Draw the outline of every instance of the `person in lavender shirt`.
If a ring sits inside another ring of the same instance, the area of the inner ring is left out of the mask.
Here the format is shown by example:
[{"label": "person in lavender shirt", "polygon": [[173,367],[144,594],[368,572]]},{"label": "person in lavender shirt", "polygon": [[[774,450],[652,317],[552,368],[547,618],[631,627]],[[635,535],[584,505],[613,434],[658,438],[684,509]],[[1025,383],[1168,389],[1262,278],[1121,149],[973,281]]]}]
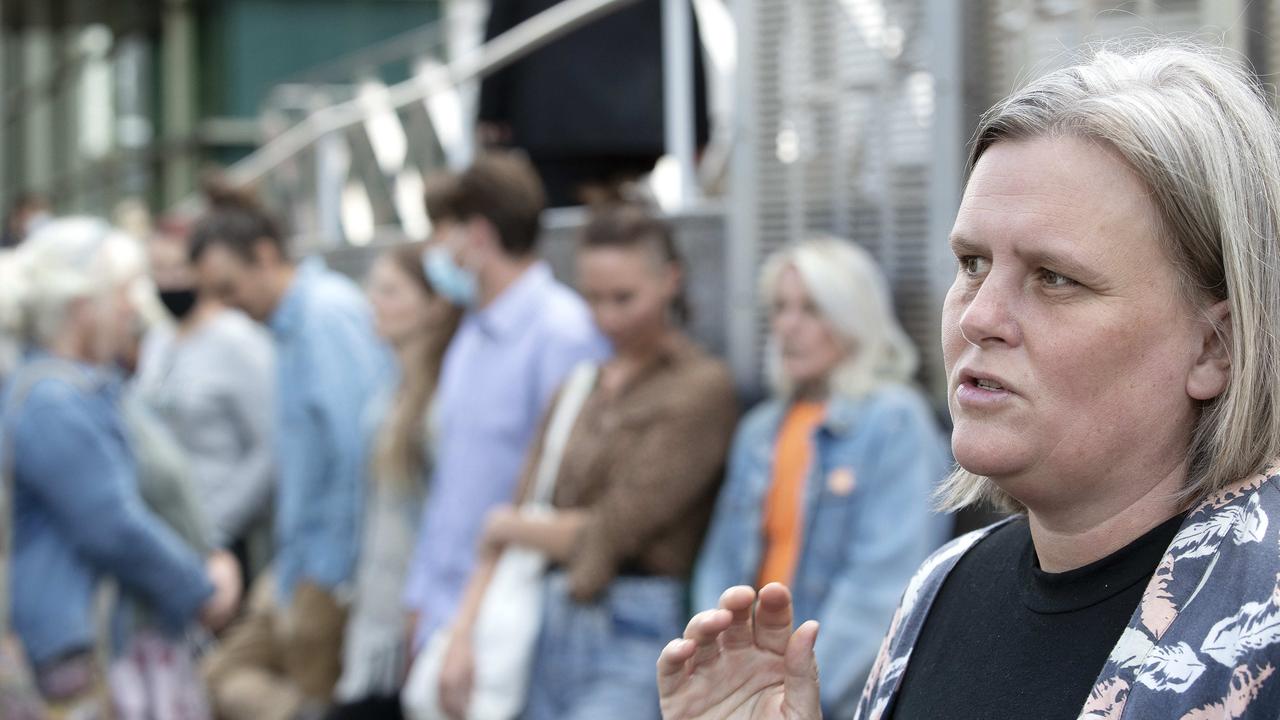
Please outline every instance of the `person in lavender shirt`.
[{"label": "person in lavender shirt", "polygon": [[519,154],[489,152],[459,176],[448,219],[435,227],[435,241],[423,257],[428,277],[441,295],[469,309],[445,356],[435,410],[437,433],[437,463],[406,585],[405,600],[415,618],[414,649],[421,648],[432,632],[451,621],[473,568],[476,547],[487,515],[494,506],[512,501],[526,449],[548,402],[572,368],[581,361],[602,359],[611,352],[582,299],[552,276],[551,269],[536,253],[545,193],[532,166]]}]

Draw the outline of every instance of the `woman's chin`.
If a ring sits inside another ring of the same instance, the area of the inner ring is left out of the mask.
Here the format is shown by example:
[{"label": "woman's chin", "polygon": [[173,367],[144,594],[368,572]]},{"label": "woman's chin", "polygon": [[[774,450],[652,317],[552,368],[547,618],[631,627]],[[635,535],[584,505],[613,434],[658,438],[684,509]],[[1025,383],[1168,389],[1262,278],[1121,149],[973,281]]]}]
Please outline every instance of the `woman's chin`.
[{"label": "woman's chin", "polygon": [[991,442],[990,438],[975,442],[970,442],[958,431],[952,438],[952,449],[954,458],[958,465],[968,472],[987,477],[998,477],[1016,474],[1028,465],[1025,449],[1005,444]]}]

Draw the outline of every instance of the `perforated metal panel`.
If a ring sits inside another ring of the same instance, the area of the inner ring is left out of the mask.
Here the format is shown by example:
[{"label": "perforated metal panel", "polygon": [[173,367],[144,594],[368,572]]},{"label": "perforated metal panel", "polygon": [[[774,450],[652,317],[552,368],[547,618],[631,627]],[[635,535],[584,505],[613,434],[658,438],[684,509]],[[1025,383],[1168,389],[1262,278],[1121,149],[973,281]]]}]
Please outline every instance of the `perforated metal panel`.
[{"label": "perforated metal panel", "polygon": [[[890,280],[899,317],[919,347],[924,363],[921,378],[941,405],[944,384],[938,348],[939,311],[945,288],[946,234],[959,194],[958,172],[976,115],[1028,79],[1074,61],[1084,46],[1126,36],[1173,35],[1229,45],[1243,52],[1246,28],[1245,0],[974,0],[947,6],[948,0],[739,0],[735,6],[744,52],[740,68],[738,144],[735,149],[730,210],[730,285],[736,316],[729,329],[730,348],[739,371],[758,374],[766,330],[764,313],[754,303],[754,274],[769,253],[794,240],[818,233],[833,233],[864,246],[879,260]],[[965,66],[957,72],[940,59],[934,48],[954,41]],[[1280,23],[1271,12],[1272,38],[1280,38]],[[958,96],[949,115],[942,104]],[[1273,52],[1280,58],[1280,42],[1272,41]]]},{"label": "perforated metal panel", "polygon": [[[754,50],[742,60],[752,66],[740,69],[750,84],[743,93],[751,119],[735,156],[734,171],[740,178],[731,197],[736,210],[732,233],[739,259],[734,271],[753,273],[770,253],[793,241],[819,234],[833,234],[864,246],[878,259],[890,280],[900,318],[926,358],[923,380],[932,385],[941,381],[937,360],[939,294],[929,278],[934,242],[930,242],[929,165],[933,153],[934,89],[926,58],[928,43],[922,28],[924,2],[909,0],[878,2],[871,0],[754,0],[739,6],[740,29],[747,36],[741,44]],[[767,320],[759,308],[739,307],[739,312],[753,311],[749,357],[737,359],[758,372]],[[751,280],[738,278],[745,298]]]},{"label": "perforated metal panel", "polygon": [[991,23],[989,65],[985,70],[991,79],[988,85],[993,94],[987,101],[993,102],[1033,77],[1071,63],[1088,46],[1122,38],[1149,38],[1155,36],[1171,36],[1207,42],[1235,44],[1244,34],[1243,0],[1124,0],[1120,2],[1095,0],[991,0],[989,10]]}]

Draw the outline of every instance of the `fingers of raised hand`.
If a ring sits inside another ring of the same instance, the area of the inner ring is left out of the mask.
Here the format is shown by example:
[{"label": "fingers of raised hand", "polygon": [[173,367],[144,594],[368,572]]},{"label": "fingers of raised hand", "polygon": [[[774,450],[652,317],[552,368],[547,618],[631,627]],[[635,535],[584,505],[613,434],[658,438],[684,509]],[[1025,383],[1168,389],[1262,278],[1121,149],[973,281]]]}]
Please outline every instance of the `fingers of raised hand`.
[{"label": "fingers of raised hand", "polygon": [[678,689],[686,674],[686,670],[714,655],[717,649],[717,640],[719,635],[732,620],[732,614],[723,610],[710,610],[695,615],[688,624],[683,637],[672,641],[666,646],[660,655],[657,664],[660,694],[666,695]]},{"label": "fingers of raised hand", "polygon": [[696,648],[696,644],[689,640],[680,638],[672,640],[664,649],[657,660],[657,679],[660,696],[666,698],[679,690],[686,676],[685,668],[688,660],[692,658]]},{"label": "fingers of raised hand", "polygon": [[720,642],[722,649],[734,649],[750,647],[754,644],[752,625],[752,611],[756,596],[755,590],[747,586],[737,586],[728,589],[721,595],[720,608],[730,612],[732,619],[728,628],[721,634]]},{"label": "fingers of raised hand", "polygon": [[770,583],[761,589],[756,607],[753,626],[755,642],[759,647],[781,655],[785,652],[792,633],[793,612],[791,594],[785,586],[778,583]]},{"label": "fingers of raised hand", "polygon": [[696,645],[696,649],[691,664],[695,667],[715,657],[719,652],[720,635],[729,628],[735,618],[733,613],[723,609],[716,609],[703,612],[695,615],[686,628],[685,639],[693,641]]},{"label": "fingers of raised hand", "polygon": [[811,620],[801,625],[788,641],[784,655],[785,685],[784,701],[795,717],[821,717],[819,679],[818,671],[814,649],[819,628],[818,623]]}]

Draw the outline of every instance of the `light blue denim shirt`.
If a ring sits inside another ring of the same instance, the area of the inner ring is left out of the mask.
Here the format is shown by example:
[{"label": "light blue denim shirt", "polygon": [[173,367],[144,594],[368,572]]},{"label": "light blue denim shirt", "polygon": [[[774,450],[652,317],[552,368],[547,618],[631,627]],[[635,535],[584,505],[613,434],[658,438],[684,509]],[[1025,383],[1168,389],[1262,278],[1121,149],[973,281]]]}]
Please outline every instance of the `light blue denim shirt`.
[{"label": "light blue denim shirt", "polygon": [[278,477],[275,569],[281,603],[288,603],[298,582],[307,581],[333,592],[351,582],[358,554],[363,507],[366,450],[362,421],[365,406],[393,368],[389,351],[374,332],[370,308],[358,287],[347,278],[327,269],[319,259],[310,259],[299,264],[296,277],[269,322],[277,350],[277,429]]},{"label": "light blue denim shirt", "polygon": [[[859,401],[837,396],[828,402],[826,416],[813,435],[814,453],[805,491],[802,545],[792,585],[796,624],[815,618],[821,625],[816,651],[821,671],[821,696],[825,717],[849,717],[856,707],[862,687],[901,595],[918,564],[947,539],[952,524],[948,517],[931,512],[930,494],[951,468],[949,449],[925,401],[916,390],[900,385],[881,388]],[[694,611],[715,607],[723,590],[734,585],[755,585],[764,552],[764,508],[771,485],[775,440],[789,405],[774,399],[754,408],[739,427],[730,456],[729,470],[695,573],[693,587]]]},{"label": "light blue denim shirt", "polygon": [[14,374],[5,392],[6,406],[15,381],[34,363],[62,364],[62,371],[82,378],[83,383],[51,378],[36,381],[5,422],[3,431],[14,435],[4,443],[12,448],[14,480],[14,540],[11,577],[13,626],[33,663],[40,666],[71,652],[94,648],[97,637],[93,609],[95,590],[102,576],[116,579],[124,591],[147,601],[166,630],[179,630],[192,621],[214,589],[206,578],[203,561],[168,526],[145,507],[138,491],[135,465],[118,410],[119,384],[116,375],[97,367],[64,361],[37,351]]},{"label": "light blue denim shirt", "polygon": [[601,360],[609,354],[608,344],[597,331],[585,303],[577,294],[555,280],[548,265],[539,261],[486,308],[466,315],[445,356],[437,398],[437,462],[407,583],[406,604],[419,613],[417,645],[424,643],[433,630],[452,619],[473,567],[476,547],[486,514],[497,504],[511,502],[529,443],[549,401],[573,367],[583,360]]}]

